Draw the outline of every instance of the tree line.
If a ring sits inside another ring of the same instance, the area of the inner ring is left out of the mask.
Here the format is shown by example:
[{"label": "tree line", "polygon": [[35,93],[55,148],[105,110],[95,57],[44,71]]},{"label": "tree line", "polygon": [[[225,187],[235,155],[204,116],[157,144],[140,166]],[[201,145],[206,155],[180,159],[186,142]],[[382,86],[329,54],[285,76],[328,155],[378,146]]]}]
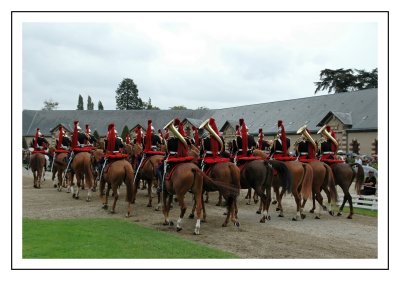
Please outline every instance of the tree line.
[{"label": "tree line", "polygon": [[[321,70],[319,77],[320,81],[313,83],[316,87],[314,94],[323,91],[328,90],[328,93],[334,93],[349,92],[372,88],[378,88],[378,69],[376,68],[369,72],[369,71],[354,69],[345,69],[341,68],[336,70],[328,69]],[[139,96],[139,91],[137,86],[131,78],[124,78],[119,84],[117,90],[115,91],[116,107],[117,110],[160,110],[159,107],[153,105],[150,97],[146,103]],[[59,103],[50,99],[44,101],[44,106],[41,110],[56,110],[59,104]],[[84,104],[82,95],[79,94],[77,107],[76,110],[84,110]],[[94,110],[94,103],[90,95],[87,99],[87,110]],[[183,105],[178,105],[168,108],[172,110],[184,110],[189,109]],[[100,100],[97,105],[97,110],[104,110],[103,104]],[[197,108],[201,110],[208,109],[208,108],[202,106]]]}]

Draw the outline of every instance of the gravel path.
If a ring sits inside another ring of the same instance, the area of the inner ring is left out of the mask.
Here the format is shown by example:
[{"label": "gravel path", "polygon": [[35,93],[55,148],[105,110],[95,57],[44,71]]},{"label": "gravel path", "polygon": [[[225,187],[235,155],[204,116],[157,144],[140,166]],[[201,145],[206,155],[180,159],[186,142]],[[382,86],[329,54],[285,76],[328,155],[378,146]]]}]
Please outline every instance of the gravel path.
[{"label": "gravel path", "polygon": [[[283,203],[285,210],[285,217],[279,218],[275,212],[275,204],[270,207],[271,220],[264,223],[259,223],[260,216],[255,213],[259,206],[253,203],[246,206],[245,191],[241,193],[239,200],[239,218],[241,225],[239,229],[231,223],[225,228],[221,227],[224,220],[224,208],[215,206],[216,200],[216,194],[212,194],[207,205],[207,223],[202,223],[199,236],[193,235],[195,221],[187,218],[191,207],[191,197],[187,196],[188,209],[183,222],[183,230],[177,234],[174,226],[168,227],[162,225],[163,219],[162,213],[147,207],[147,192],[139,190],[134,208],[133,215],[127,220],[164,232],[168,232],[183,238],[196,241],[237,254],[240,258],[265,259],[377,259],[378,252],[377,245],[377,218],[355,215],[352,220],[347,219],[345,214],[341,217],[331,216],[324,212],[320,220],[315,220],[313,214],[307,213],[311,205],[311,201],[306,204],[306,218],[301,221],[290,221],[295,214],[295,207],[293,198],[289,195],[284,196]],[[47,173],[46,180],[43,184],[41,189],[33,189],[33,176],[23,172],[23,216],[28,218],[47,219],[76,218],[123,218],[127,205],[124,200],[125,194],[125,186],[121,187],[120,199],[117,204],[116,214],[111,214],[101,208],[101,204],[96,194],[91,202],[85,202],[86,191],[81,192],[80,200],[73,199],[71,195],[64,190],[60,192],[54,189]],[[170,216],[175,222],[179,211],[175,204]]]}]

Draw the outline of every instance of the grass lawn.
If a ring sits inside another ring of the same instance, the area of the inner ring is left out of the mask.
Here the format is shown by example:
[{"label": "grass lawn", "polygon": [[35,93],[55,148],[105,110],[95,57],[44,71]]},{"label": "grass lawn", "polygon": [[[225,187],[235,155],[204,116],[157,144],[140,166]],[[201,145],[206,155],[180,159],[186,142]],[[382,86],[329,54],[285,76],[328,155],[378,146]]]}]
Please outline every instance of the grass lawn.
[{"label": "grass lawn", "polygon": [[23,258],[48,258],[52,259],[59,258],[86,258],[90,259],[97,258],[135,258],[142,259],[151,258],[155,259],[160,258],[189,258],[198,259],[221,258],[238,258],[236,255],[218,250],[190,241],[175,236],[171,234],[157,231],[137,225],[122,219],[92,219],[46,220],[23,219]]}]

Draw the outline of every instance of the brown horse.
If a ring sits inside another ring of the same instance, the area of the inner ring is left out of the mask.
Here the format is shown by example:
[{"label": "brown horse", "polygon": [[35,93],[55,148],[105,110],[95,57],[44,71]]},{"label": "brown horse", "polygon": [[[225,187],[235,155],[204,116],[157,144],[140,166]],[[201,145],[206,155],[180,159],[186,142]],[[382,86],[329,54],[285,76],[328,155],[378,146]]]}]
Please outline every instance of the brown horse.
[{"label": "brown horse", "polygon": [[[320,208],[318,213],[315,217],[316,219],[320,219],[321,212],[321,208],[324,210],[328,210],[329,214],[332,215],[334,214],[332,210],[331,201],[332,199],[335,203],[337,200],[337,192],[334,180],[334,177],[331,169],[328,165],[323,162],[317,161],[312,161],[308,163],[312,167],[313,173],[312,193],[313,203],[313,207],[310,211],[310,213],[314,213],[315,207],[315,199],[319,204]],[[323,198],[321,194],[321,190],[324,190],[327,196],[328,202],[328,209],[323,203]],[[305,206],[307,199],[303,197],[302,209]]]},{"label": "brown horse", "polygon": [[260,210],[256,213],[261,213],[262,208],[262,217],[260,220],[261,223],[264,223],[271,218],[268,212],[271,201],[271,187],[272,181],[274,177],[274,173],[277,173],[276,177],[280,180],[280,182],[285,189],[290,189],[292,182],[292,176],[289,172],[288,168],[283,162],[272,160],[253,160],[244,164],[244,166],[241,171],[241,187],[249,189],[249,188],[253,188],[255,192],[260,198]]},{"label": "brown horse", "polygon": [[164,159],[164,155],[154,155],[149,157],[149,158],[144,160],[144,164],[140,166],[135,176],[135,180],[134,183],[135,187],[134,190],[137,191],[140,181],[141,180],[145,181],[147,185],[148,195],[148,202],[147,207],[152,207],[152,191],[153,185],[156,189],[158,185],[157,175],[156,173],[158,168],[160,164]]},{"label": "brown horse", "polygon": [[[67,167],[67,162],[66,164],[65,158],[68,156],[67,153],[62,152],[60,153],[55,153],[55,148],[50,146],[49,151],[52,155],[53,153],[53,159],[54,163],[52,165],[52,176],[53,186],[59,190],[60,192],[62,187],[66,187],[66,177],[64,174]],[[57,174],[57,178],[58,182],[55,182],[55,178]]]},{"label": "brown horse", "polygon": [[[291,219],[296,222],[300,218],[304,220],[305,216],[301,207],[301,198],[308,199],[312,194],[313,172],[312,168],[309,164],[296,161],[283,161],[292,176],[292,184],[290,189],[285,189],[281,179],[278,174],[273,176],[272,185],[274,189],[278,203],[278,208],[276,209],[280,211],[279,217],[283,217],[283,210],[281,202],[283,194],[286,192],[291,192],[295,200],[296,204],[296,216]],[[279,192],[279,188],[282,186],[281,192]]]},{"label": "brown horse", "polygon": [[[223,196],[226,201],[227,212],[226,213],[226,218],[222,226],[226,227],[230,218],[234,225],[238,227],[240,226],[237,216],[238,211],[237,204],[237,198],[240,193],[241,186],[240,183],[240,171],[238,167],[233,163],[229,162],[221,162],[213,165],[210,169],[209,176],[214,180],[228,184],[232,186],[232,188],[215,189],[215,185],[209,185],[204,182],[203,188],[205,192],[219,191],[219,196]],[[203,197],[202,195],[203,217],[202,221],[206,223],[206,211],[204,203]],[[188,218],[194,218],[194,213],[196,205],[196,201],[190,214]]]},{"label": "brown horse", "polygon": [[[105,168],[100,179],[100,198],[103,204],[102,209],[108,209],[108,197],[110,189],[111,188],[113,192],[114,199],[111,211],[111,213],[115,213],[115,209],[117,201],[119,197],[119,189],[123,182],[127,188],[126,197],[126,201],[128,202],[128,206],[127,210],[126,217],[130,217],[132,212],[131,204],[132,204],[134,199],[133,192],[134,188],[133,183],[134,172],[131,164],[125,159],[121,159],[117,160],[112,160]],[[92,152],[93,158],[95,162],[99,162],[104,156],[103,150],[99,149]],[[107,190],[105,193],[105,186],[107,182]]]},{"label": "brown horse", "polygon": [[232,186],[221,182],[215,181],[210,178],[204,173],[201,170],[195,163],[189,162],[177,164],[171,176],[167,179],[165,179],[162,192],[163,198],[163,203],[164,225],[173,225],[172,221],[170,221],[169,216],[170,207],[172,202],[173,196],[175,194],[180,207],[180,215],[177,221],[177,231],[182,230],[182,221],[187,208],[184,199],[185,194],[190,190],[193,194],[196,205],[196,213],[197,219],[194,234],[198,235],[200,232],[200,227],[202,204],[203,182],[210,186],[214,186],[215,189],[232,189]]},{"label": "brown horse", "polygon": [[[341,216],[345,204],[348,200],[350,207],[350,212],[347,218],[351,220],[354,213],[353,210],[352,198],[349,192],[350,186],[355,178],[355,190],[359,196],[362,185],[364,181],[364,171],[362,165],[355,163],[354,164],[338,163],[331,166],[336,184],[342,188],[344,195],[344,199],[339,209],[337,216]],[[357,172],[352,168],[357,167]]]},{"label": "brown horse", "polygon": [[42,175],[44,178],[44,173],[46,161],[44,154],[40,153],[32,153],[30,157],[29,164],[30,162],[30,167],[34,177],[34,188],[41,188]]},{"label": "brown horse", "polygon": [[[91,153],[82,151],[84,152],[76,153],[72,161],[71,166],[73,172],[71,172],[71,179],[70,186],[73,198],[79,199],[79,192],[81,188],[83,189],[87,188],[88,190],[86,201],[88,202],[91,201],[93,182],[94,181],[93,176],[92,170]],[[74,175],[76,176],[77,188],[74,188],[72,181]]]}]

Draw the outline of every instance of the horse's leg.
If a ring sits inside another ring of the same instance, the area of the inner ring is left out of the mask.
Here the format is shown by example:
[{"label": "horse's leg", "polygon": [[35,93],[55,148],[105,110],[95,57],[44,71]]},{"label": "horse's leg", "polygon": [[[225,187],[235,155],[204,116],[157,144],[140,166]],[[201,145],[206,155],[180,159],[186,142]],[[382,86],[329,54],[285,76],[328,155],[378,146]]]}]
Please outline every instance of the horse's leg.
[{"label": "horse's leg", "polygon": [[110,211],[113,215],[115,212],[116,204],[119,197],[119,190],[118,186],[114,185],[113,184],[112,188],[114,196],[114,199],[111,211]]},{"label": "horse's leg", "polygon": [[301,207],[301,197],[299,193],[295,191],[291,193],[293,194],[296,204],[296,216],[292,218],[292,221],[297,221],[299,218],[304,219],[306,215],[302,214]]},{"label": "horse's leg", "polygon": [[[53,170],[51,171],[52,175],[51,179],[53,183],[53,187],[56,188],[58,187],[58,185],[56,181],[55,182],[57,171],[58,171],[57,167],[53,167]],[[58,180],[58,177],[57,178]]]},{"label": "horse's leg", "polygon": [[148,207],[152,207],[152,179],[146,181],[147,183],[148,194],[149,200],[147,206]]},{"label": "horse's leg", "polygon": [[249,199],[250,198],[251,200],[251,188],[248,188],[248,191],[245,197],[245,199]]},{"label": "horse's leg", "polygon": [[255,191],[253,195],[253,200],[256,205],[258,202],[258,197],[259,197],[257,193]]},{"label": "horse's leg", "polygon": [[329,214],[332,216],[334,215],[334,213],[332,209],[331,195],[329,190],[328,186],[323,186],[322,189],[325,193],[327,197],[328,203],[327,209]]},{"label": "horse's leg", "polygon": [[283,196],[284,192],[283,188],[281,192],[279,190],[279,185],[278,187],[274,187],[274,189],[276,196],[277,204],[276,211],[279,211],[279,217],[284,217],[282,204],[281,203]]},{"label": "horse's leg", "polygon": [[177,198],[180,208],[180,215],[177,221],[177,226],[176,228],[178,232],[182,230],[182,226],[181,228],[183,218],[187,208],[185,203],[184,200],[184,195],[180,193],[178,193],[176,198]]},{"label": "horse's leg", "polygon": [[[203,203],[202,192],[202,188],[199,189],[195,194],[196,208],[196,212],[197,218],[194,233],[195,235],[199,235],[200,233],[201,216]],[[204,221],[206,217],[205,211],[204,209],[203,216]]]},{"label": "horse's leg", "polygon": [[205,193],[206,198],[204,202],[207,203],[209,202],[209,194],[207,190]]},{"label": "horse's leg", "polygon": [[108,199],[109,191],[107,188],[107,192],[104,192],[105,187],[106,183],[103,179],[100,179],[100,195],[99,195],[102,202],[102,208],[104,209],[108,209]]},{"label": "horse's leg", "polygon": [[170,198],[166,190],[163,190],[162,194],[163,202],[163,206],[162,210],[164,217],[164,221],[163,225],[170,225],[169,216],[169,207],[170,205],[167,199],[167,195],[169,200],[169,198]]},{"label": "horse's leg", "polygon": [[[222,206],[222,195],[220,191],[218,191],[218,201],[216,205],[217,206]],[[208,200],[207,201],[208,203]]]},{"label": "horse's leg", "polygon": [[34,178],[34,188],[38,188],[37,181],[37,172],[33,170],[32,170]]},{"label": "horse's leg", "polygon": [[77,186],[76,190],[74,193],[75,188],[72,189],[72,193],[73,193],[72,197],[76,199],[79,199],[79,194],[81,186],[82,175],[78,172],[76,174],[76,178]]}]

